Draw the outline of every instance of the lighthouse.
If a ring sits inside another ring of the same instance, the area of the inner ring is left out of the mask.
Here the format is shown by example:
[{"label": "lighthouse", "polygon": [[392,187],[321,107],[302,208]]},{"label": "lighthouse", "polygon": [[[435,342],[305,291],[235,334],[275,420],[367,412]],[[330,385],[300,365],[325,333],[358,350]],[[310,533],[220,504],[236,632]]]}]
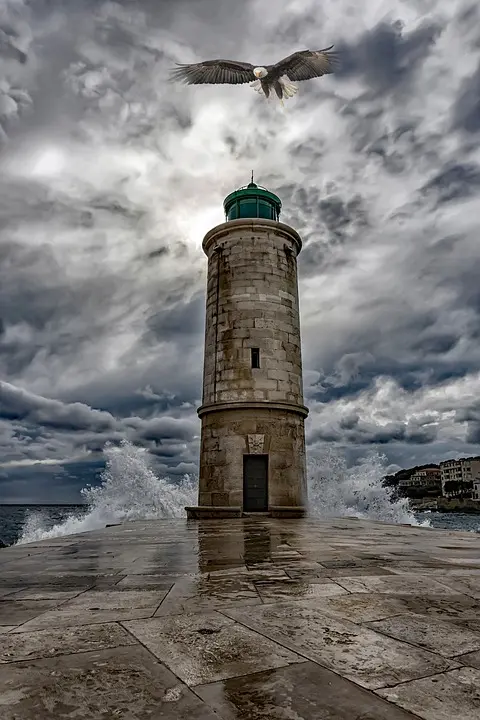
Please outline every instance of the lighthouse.
[{"label": "lighthouse", "polygon": [[281,201],[275,194],[253,182],[253,175],[252,182],[228,195],[224,200],[225,222],[206,232],[202,247],[208,259],[205,338],[202,405],[197,410],[201,423],[198,506],[186,508],[188,518],[215,518],[265,514],[275,517],[300,517],[304,515],[307,499],[304,422],[308,412],[303,400],[302,364],[297,271],[297,259],[302,247],[301,237],[293,228],[279,221]]}]

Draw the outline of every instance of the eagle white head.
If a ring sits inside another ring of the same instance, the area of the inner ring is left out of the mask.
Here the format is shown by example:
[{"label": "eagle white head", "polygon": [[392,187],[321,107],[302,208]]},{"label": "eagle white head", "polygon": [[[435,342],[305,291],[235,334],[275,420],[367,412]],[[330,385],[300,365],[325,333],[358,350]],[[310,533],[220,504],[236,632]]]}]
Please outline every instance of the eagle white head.
[{"label": "eagle white head", "polygon": [[258,67],[254,68],[253,73],[257,79],[261,79],[265,78],[268,74],[268,72],[265,67]]}]

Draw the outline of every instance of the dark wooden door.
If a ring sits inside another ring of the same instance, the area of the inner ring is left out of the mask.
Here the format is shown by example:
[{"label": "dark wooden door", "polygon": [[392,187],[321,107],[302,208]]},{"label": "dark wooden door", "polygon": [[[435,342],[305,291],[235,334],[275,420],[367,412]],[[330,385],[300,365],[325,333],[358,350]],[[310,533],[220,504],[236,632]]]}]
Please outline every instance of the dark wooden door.
[{"label": "dark wooden door", "polygon": [[262,455],[253,454],[244,456],[243,507],[244,512],[264,512],[268,511],[268,455]]}]

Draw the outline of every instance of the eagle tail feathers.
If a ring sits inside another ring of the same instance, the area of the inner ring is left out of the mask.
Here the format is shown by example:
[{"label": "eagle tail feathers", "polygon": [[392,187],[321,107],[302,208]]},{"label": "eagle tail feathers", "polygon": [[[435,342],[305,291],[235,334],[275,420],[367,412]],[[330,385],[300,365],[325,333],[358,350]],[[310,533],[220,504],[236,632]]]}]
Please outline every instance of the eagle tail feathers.
[{"label": "eagle tail feathers", "polygon": [[297,86],[289,80],[288,76],[284,75],[279,80],[281,86],[283,90],[283,97],[288,99],[294,96],[298,91]]}]

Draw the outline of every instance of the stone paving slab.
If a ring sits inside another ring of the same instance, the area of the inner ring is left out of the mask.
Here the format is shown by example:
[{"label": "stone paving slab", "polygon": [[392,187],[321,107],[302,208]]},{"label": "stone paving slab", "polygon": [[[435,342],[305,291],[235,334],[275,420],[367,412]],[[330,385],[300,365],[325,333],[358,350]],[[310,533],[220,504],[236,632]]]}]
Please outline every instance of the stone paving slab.
[{"label": "stone paving slab", "polygon": [[480,576],[474,576],[466,574],[458,575],[456,573],[455,577],[442,576],[438,578],[438,581],[455,591],[462,593],[473,598],[480,599]]},{"label": "stone paving slab", "polygon": [[424,594],[437,595],[452,595],[456,594],[455,588],[444,584],[436,578],[427,577],[423,574],[404,574],[398,575],[367,577],[366,576],[337,578],[337,582],[348,591],[354,593],[370,592],[405,595],[407,594],[418,595]]},{"label": "stone paving slab", "polygon": [[[114,620],[143,618],[152,616],[155,612],[168,592],[168,589],[139,591],[127,590],[122,591],[93,589],[77,595],[72,599],[64,602],[57,609],[38,614],[36,618],[29,619],[19,628],[19,632],[26,632],[36,629],[44,629],[50,627],[67,627],[97,622],[109,622]],[[1,603],[0,605],[0,619],[1,617]]]},{"label": "stone paving slab", "polygon": [[61,629],[51,628],[44,630],[21,633],[12,633],[2,639],[0,646],[0,662],[2,663],[83,652],[135,644],[135,639],[117,623],[97,624]]},{"label": "stone paving slab", "polygon": [[192,522],[184,520],[141,521],[0,550],[0,720],[70,720],[78,715],[82,720],[176,718],[207,720],[331,720],[477,719],[480,664],[480,538],[477,534],[427,529],[344,518],[327,521],[248,518]]},{"label": "stone paving slab", "polygon": [[292,600],[298,599],[321,598],[343,594],[348,594],[346,590],[336,583],[330,582],[326,579],[320,583],[315,583],[299,582],[289,579],[277,581],[262,581],[256,582],[255,586],[261,599],[266,603],[277,600],[286,599]]},{"label": "stone paving slab", "polygon": [[477,720],[480,716],[480,671],[469,667],[465,667],[432,677],[424,678],[390,688],[378,691],[379,695],[426,720],[451,720],[455,718],[463,720]]},{"label": "stone paving slab", "polygon": [[480,670],[480,652],[474,652],[461,656],[457,659],[463,664]]},{"label": "stone paving slab", "polygon": [[210,685],[197,686],[194,691],[202,698],[225,720],[409,720],[414,720],[414,716],[392,704],[386,702],[359,687],[353,685],[336,674],[313,663],[306,663],[230,679]]},{"label": "stone paving slab", "polygon": [[36,587],[47,588],[52,588],[57,587],[58,589],[67,590],[78,588],[82,590],[86,590],[94,586],[112,586],[121,581],[124,576],[120,575],[102,575],[94,573],[87,575],[83,573],[61,573],[49,574],[44,572],[40,574],[38,570],[34,571],[19,573],[18,569],[14,571],[1,572],[1,581],[13,591],[23,589]]},{"label": "stone paving slab", "polygon": [[14,585],[12,586],[8,586],[4,585],[6,586],[0,587],[0,599],[4,599],[7,596],[19,591],[19,587]]},{"label": "stone paving slab", "polygon": [[34,587],[13,591],[8,597],[8,600],[14,601],[23,600],[36,601],[51,600],[55,600],[59,603],[73,598],[81,592],[79,588],[68,590],[61,590],[56,587],[44,587]]},{"label": "stone paving slab", "polygon": [[189,686],[213,682],[217,680],[244,675],[258,670],[279,667],[293,663],[304,662],[304,658],[278,644],[218,613],[186,614],[147,620],[125,622],[124,626]]},{"label": "stone paving slab", "polygon": [[477,617],[479,605],[476,601],[461,595],[444,596],[426,595],[413,596],[412,594],[402,595],[397,594],[363,593],[351,593],[345,595],[326,598],[322,604],[322,610],[327,614],[357,623],[366,623],[384,619],[396,615],[411,613],[425,615],[431,620],[434,618],[450,620],[454,623],[466,623]]},{"label": "stone paving slab", "polygon": [[198,612],[205,610],[225,607],[261,604],[261,600],[254,584],[241,578],[235,580],[230,578],[218,581],[201,578],[182,580],[177,582],[157,611],[155,615],[163,615]]},{"label": "stone paving slab", "polygon": [[161,575],[145,575],[139,574],[137,575],[128,575],[122,578],[119,582],[115,584],[115,590],[119,590],[128,589],[132,590],[157,589],[165,590],[169,591],[178,578],[166,578]]},{"label": "stone paving slab", "polygon": [[458,666],[437,655],[398,641],[351,622],[330,617],[320,610],[316,601],[298,601],[294,603],[265,605],[246,611],[242,609],[225,609],[223,613],[251,628],[257,628],[260,633],[357,683],[362,687],[374,689],[411,679],[440,672]]},{"label": "stone paving slab", "polygon": [[369,627],[389,636],[427,649],[446,657],[452,658],[461,654],[472,652],[480,649],[480,634],[459,626],[437,619],[434,624],[427,617],[411,614],[399,615],[383,620],[368,623]]},{"label": "stone paving slab", "polygon": [[19,625],[34,619],[42,613],[61,604],[65,600],[44,600],[40,601],[20,600],[11,599],[11,594],[0,601],[0,625],[10,625],[14,624]]},{"label": "stone paving slab", "polygon": [[140,645],[132,646],[11,664],[0,667],[0,717],[4,720],[69,720],[74,717],[92,720],[123,718],[135,720],[170,720],[177,718],[188,720],[218,720],[218,716],[172,673]]}]

